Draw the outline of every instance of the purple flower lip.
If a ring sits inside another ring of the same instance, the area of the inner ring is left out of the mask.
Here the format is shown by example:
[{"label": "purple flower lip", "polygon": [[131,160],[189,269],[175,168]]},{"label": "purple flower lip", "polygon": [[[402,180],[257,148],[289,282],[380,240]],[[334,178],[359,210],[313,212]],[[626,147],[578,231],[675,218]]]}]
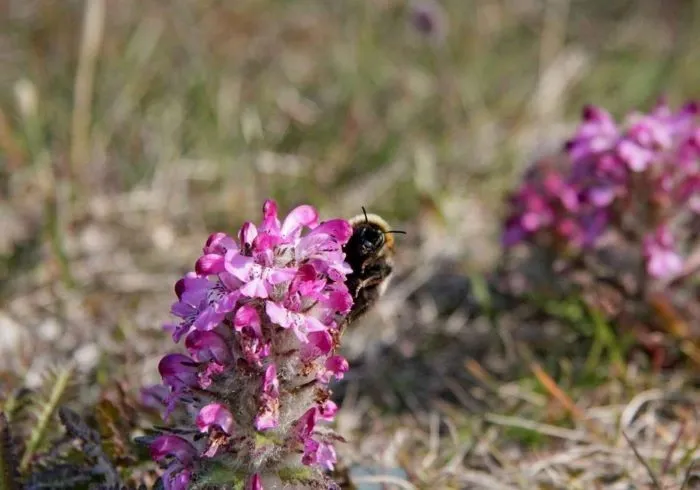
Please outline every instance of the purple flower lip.
[{"label": "purple flower lip", "polygon": [[196,450],[191,443],[180,437],[172,435],[165,435],[157,437],[150,446],[151,455],[154,460],[161,460],[168,457],[172,457],[183,464],[188,464],[196,458],[197,454]]}]

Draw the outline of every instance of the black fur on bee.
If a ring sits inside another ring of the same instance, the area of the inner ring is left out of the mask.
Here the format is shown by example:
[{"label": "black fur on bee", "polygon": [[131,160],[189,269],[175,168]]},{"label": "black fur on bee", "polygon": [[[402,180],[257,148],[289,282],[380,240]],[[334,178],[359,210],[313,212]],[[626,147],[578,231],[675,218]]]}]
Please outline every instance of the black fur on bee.
[{"label": "black fur on bee", "polygon": [[363,206],[363,214],[356,216],[349,220],[353,228],[353,234],[344,247],[347,262],[352,269],[352,273],[347,275],[346,284],[354,302],[352,309],[346,320],[348,324],[360,317],[373,306],[385,290],[393,270],[394,242],[393,234],[406,232],[391,229],[384,219],[377,215],[367,214]]}]

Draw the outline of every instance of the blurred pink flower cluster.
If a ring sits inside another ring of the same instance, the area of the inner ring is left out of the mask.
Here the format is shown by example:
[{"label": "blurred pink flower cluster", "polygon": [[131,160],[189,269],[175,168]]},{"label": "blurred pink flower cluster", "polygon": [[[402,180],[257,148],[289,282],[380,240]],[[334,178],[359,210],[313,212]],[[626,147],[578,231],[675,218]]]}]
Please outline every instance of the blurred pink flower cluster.
[{"label": "blurred pink flower cluster", "polygon": [[504,246],[511,247],[522,242],[541,245],[546,244],[566,253],[577,253],[596,246],[603,236],[613,230],[630,242],[638,244],[649,276],[653,278],[671,278],[682,272],[685,260],[682,236],[687,235],[690,228],[696,227],[700,210],[700,105],[691,102],[675,112],[664,103],[659,103],[650,113],[630,113],[622,125],[618,125],[608,112],[598,107],[587,107],[583,113],[583,120],[564,148],[569,162],[564,168],[550,168],[536,179],[526,177],[510,198],[508,215],[503,236]]},{"label": "blurred pink flower cluster", "polygon": [[327,386],[333,378],[340,379],[348,368],[347,361],[334,353],[338,344],[340,324],[353,303],[344,282],[349,270],[342,248],[353,232],[347,220],[335,219],[319,223],[317,210],[307,205],[298,206],[281,222],[274,201],[267,200],[263,207],[263,220],[259,227],[248,221],[241,228],[236,239],[219,232],[209,237],[193,272],[187,274],[174,285],[178,299],[171,308],[178,321],[167,327],[176,343],[183,339],[187,354],[167,354],[158,366],[164,384],[144,390],[144,401],[160,401],[165,418],[177,409],[186,412],[190,423],[158,436],[150,443],[151,456],[167,469],[162,477],[165,489],[182,490],[215,469],[227,468],[248,489],[262,489],[265,481],[284,481],[291,477],[325,483],[324,469],[332,470],[337,457],[332,442],[339,437],[320,423],[333,420],[336,409]]}]

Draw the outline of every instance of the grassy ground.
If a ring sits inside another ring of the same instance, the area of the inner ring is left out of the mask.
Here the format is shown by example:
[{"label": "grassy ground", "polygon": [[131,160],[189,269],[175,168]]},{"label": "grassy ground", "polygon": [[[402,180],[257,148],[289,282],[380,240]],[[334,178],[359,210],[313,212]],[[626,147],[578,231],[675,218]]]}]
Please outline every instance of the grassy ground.
[{"label": "grassy ground", "polygon": [[[633,107],[648,108],[662,92],[675,102],[700,96],[700,1],[446,0],[438,4],[385,0],[342,2],[258,0],[149,0],[0,1],[0,354],[0,369],[22,373],[31,385],[49,365],[73,359],[96,385],[116,375],[135,387],[155,380],[158,355],[168,343],[159,326],[166,320],[175,278],[190,267],[209,231],[236,229],[245,218],[257,217],[264,197],[275,197],[283,209],[300,202],[313,203],[327,216],[356,214],[363,205],[409,232],[400,252],[401,273],[383,304],[349,336],[346,347],[355,367],[347,383],[337,389],[344,405],[338,426],[350,442],[343,451],[348,465],[383,466],[382,475],[356,479],[392,482],[399,488],[563,488],[693,488],[691,466],[696,457],[699,396],[690,371],[655,374],[635,364],[620,366],[613,341],[600,354],[557,325],[521,323],[516,315],[496,326],[472,315],[465,301],[476,289],[465,277],[486,271],[498,260],[497,237],[502,195],[532,158],[558,147],[584,104],[593,101],[619,115]],[[435,22],[430,33],[421,33],[412,20],[425,6]]]}]

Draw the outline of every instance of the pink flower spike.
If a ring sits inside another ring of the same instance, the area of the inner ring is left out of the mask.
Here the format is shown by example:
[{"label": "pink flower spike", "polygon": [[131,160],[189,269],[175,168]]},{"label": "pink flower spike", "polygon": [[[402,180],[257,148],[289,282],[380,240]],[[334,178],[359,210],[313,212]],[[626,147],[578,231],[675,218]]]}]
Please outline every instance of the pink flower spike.
[{"label": "pink flower spike", "polygon": [[200,431],[201,432],[209,432],[212,426],[217,426],[224,432],[229,435],[232,435],[233,421],[233,417],[227,408],[223,405],[219,403],[212,403],[203,407],[199,412],[196,419],[196,424]]},{"label": "pink flower spike", "polygon": [[318,212],[312,206],[306,205],[300,205],[291,211],[285,219],[281,228],[281,233],[284,237],[291,238],[298,238],[300,235],[303,227],[315,228],[318,224]]}]

